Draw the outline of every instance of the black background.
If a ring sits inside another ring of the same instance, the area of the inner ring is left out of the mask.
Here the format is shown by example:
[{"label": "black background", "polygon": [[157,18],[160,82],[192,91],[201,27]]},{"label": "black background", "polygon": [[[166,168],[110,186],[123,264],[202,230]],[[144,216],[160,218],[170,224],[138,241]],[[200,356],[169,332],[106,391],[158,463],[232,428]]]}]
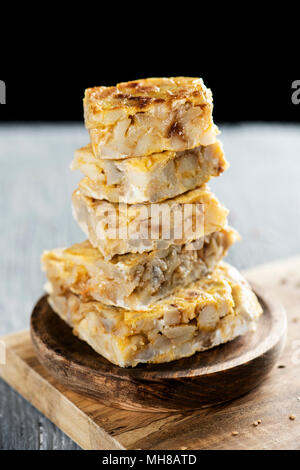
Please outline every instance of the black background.
[{"label": "black background", "polygon": [[151,30],[125,26],[121,29],[116,24],[88,40],[83,33],[66,40],[67,36],[41,45],[34,41],[34,47],[20,43],[15,51],[9,51],[0,72],[0,79],[6,82],[7,104],[0,107],[0,121],[6,122],[17,121],[51,122],[64,121],[83,121],[82,98],[86,87],[102,85],[112,85],[118,82],[153,76],[172,76],[181,75],[202,77],[206,85],[212,89],[215,103],[214,116],[216,122],[269,121],[300,122],[300,106],[292,104],[292,82],[300,77],[299,57],[300,53],[298,24],[248,24],[234,23],[210,24],[190,18],[190,26],[184,19],[184,26],[166,32],[162,24],[153,23]]}]

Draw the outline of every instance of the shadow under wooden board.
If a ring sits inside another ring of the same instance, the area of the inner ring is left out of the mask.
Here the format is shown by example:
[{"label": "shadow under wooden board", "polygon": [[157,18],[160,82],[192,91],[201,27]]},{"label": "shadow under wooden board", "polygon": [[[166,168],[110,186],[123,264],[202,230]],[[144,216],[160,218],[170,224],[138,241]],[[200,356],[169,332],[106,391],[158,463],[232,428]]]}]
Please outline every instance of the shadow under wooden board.
[{"label": "shadow under wooden board", "polygon": [[[289,327],[287,343],[279,363],[258,387],[241,397],[227,403],[194,411],[183,411],[159,413],[130,411],[109,407],[92,398],[88,398],[71,390],[60,384],[44,369],[35,356],[28,332],[11,335],[3,339],[6,344],[6,365],[1,366],[2,377],[81,446],[85,449],[258,449],[300,449],[300,400],[300,363],[300,257],[259,267],[247,272],[246,276],[253,282],[281,301],[288,313]],[[257,427],[252,424],[258,420],[262,421]],[[293,414],[296,420],[288,419]],[[232,435],[233,430],[239,434]]]}]

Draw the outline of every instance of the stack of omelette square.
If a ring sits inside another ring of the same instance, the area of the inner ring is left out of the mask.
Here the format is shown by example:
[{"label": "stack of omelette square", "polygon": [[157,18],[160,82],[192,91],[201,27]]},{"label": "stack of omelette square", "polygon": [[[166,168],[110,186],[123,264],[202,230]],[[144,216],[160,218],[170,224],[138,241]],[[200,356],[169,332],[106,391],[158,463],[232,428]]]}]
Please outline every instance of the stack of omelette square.
[{"label": "stack of omelette square", "polygon": [[46,251],[41,258],[48,280],[46,287],[49,302],[53,310],[72,327],[75,334],[108,360],[122,367],[135,366],[140,363],[159,363],[173,361],[219,345],[255,329],[262,310],[255,295],[246,281],[236,269],[222,261],[229,248],[239,237],[236,231],[227,225],[228,211],[206,185],[210,178],[218,176],[228,167],[212,116],[212,95],[199,78],[176,77],[144,79],[111,86],[86,89],[84,101],[85,123],[90,135],[90,143],[75,153],[72,168],[80,170],[84,175],[72,197],[74,217],[88,239],[69,248]]}]

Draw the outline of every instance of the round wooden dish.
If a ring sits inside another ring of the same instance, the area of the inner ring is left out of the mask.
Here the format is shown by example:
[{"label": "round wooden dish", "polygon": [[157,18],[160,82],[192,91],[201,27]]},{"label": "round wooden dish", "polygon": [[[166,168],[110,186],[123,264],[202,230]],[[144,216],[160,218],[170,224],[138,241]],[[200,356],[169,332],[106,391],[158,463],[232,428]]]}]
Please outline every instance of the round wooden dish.
[{"label": "round wooden dish", "polygon": [[121,368],[112,364],[97,353],[84,342],[75,337],[72,333],[71,328],[54,313],[48,304],[45,296],[39,300],[33,311],[31,319],[31,334],[34,347],[38,358],[45,367],[60,383],[77,392],[99,400],[109,406],[139,411],[151,411],[155,412],[193,410],[228,401],[244,394],[260,384],[276,361],[283,347],[286,333],[286,316],[282,307],[262,293],[257,293],[264,310],[256,332],[247,334],[228,343],[190,357],[169,363],[154,365],[139,365],[134,368]]}]

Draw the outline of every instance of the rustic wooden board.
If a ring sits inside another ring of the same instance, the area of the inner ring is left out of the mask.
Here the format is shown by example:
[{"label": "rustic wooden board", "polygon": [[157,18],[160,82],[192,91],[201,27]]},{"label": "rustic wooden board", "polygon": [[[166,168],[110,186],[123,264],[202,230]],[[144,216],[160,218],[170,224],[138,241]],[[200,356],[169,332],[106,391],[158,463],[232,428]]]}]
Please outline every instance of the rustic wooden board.
[{"label": "rustic wooden board", "polygon": [[[246,273],[250,280],[263,287],[279,299],[287,310],[289,325],[287,344],[279,363],[260,387],[233,402],[194,412],[174,413],[142,413],[110,408],[73,392],[56,383],[42,367],[34,355],[28,332],[20,333],[6,337],[6,365],[1,367],[1,373],[4,379],[55,423],[84,449],[282,449],[300,449],[300,257],[255,268]],[[253,423],[260,419],[262,423],[255,427]],[[238,431],[237,435],[233,436],[232,431]],[[294,421],[288,418],[294,414]]]}]

